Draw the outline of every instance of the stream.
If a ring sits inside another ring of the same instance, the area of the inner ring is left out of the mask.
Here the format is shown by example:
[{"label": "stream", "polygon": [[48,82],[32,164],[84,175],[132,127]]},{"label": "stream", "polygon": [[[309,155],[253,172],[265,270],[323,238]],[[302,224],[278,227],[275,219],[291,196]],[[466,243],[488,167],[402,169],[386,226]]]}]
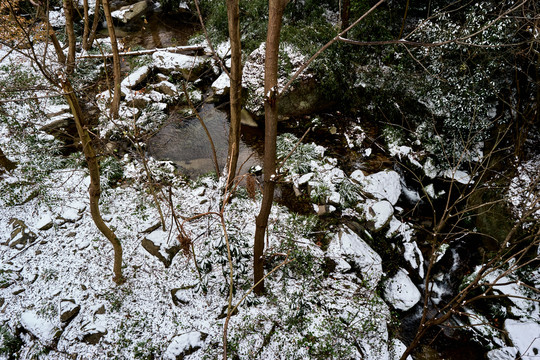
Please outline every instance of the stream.
[{"label": "stream", "polygon": [[[202,126],[196,117],[187,118],[181,115],[182,109],[173,107],[169,111],[167,123],[148,141],[148,153],[157,159],[173,161],[182,173],[192,178],[211,172],[215,170],[210,142]],[[340,168],[349,174],[354,169],[361,169],[371,173],[394,167],[394,162],[374,139],[380,138],[380,130],[375,123],[361,124],[368,136],[365,146],[373,148],[373,153],[364,160],[362,155],[351,151],[340,134],[345,134],[347,129],[359,122],[357,118],[348,118],[337,112],[333,114],[321,114],[321,125],[306,137],[305,142],[315,142],[328,148],[327,155],[338,159]],[[179,45],[186,45],[188,38],[197,30],[193,19],[185,16],[171,16],[155,12],[129,26],[120,28],[125,45],[149,48]],[[436,338],[432,344],[420,346],[416,359],[483,359],[485,351],[480,345],[454,331],[430,334],[429,338]],[[478,244],[464,241],[446,254],[439,267],[442,273],[446,272],[446,276],[436,285],[443,291],[439,295],[444,298],[453,295],[464,274],[469,271],[474,262],[470,254],[476,251]],[[206,102],[198,110],[209,132],[215,146],[220,170],[224,167],[227,154],[228,134],[228,103],[217,106]],[[251,167],[262,163],[264,133],[262,129],[242,126],[240,153],[238,164],[243,174]],[[400,325],[398,329],[398,337],[409,343],[416,331],[423,304],[419,303],[406,313],[399,315]],[[301,204],[290,189],[282,188],[278,190],[277,200],[294,211],[312,211],[311,205]],[[300,138],[309,125],[309,116],[298,121],[293,120],[279,124],[279,132],[290,132]],[[402,199],[398,205],[405,208],[405,212],[413,206]],[[416,279],[417,286],[421,288],[422,279]],[[345,219],[338,218],[332,220],[343,223]],[[409,221],[423,220],[416,214],[416,218]]]}]

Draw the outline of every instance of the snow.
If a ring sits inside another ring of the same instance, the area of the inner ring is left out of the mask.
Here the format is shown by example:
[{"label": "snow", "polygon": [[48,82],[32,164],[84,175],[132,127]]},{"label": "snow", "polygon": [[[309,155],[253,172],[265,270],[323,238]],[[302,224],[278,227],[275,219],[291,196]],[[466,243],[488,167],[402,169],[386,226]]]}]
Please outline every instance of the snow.
[{"label": "snow", "polygon": [[381,229],[390,221],[392,216],[393,216],[394,210],[393,206],[388,201],[384,200],[370,204],[368,201],[366,204],[366,208],[365,212],[366,216],[366,220],[373,222],[374,231],[377,231]]},{"label": "snow", "polygon": [[503,347],[503,348],[491,350],[486,355],[488,360],[515,360],[519,350],[515,347]]},{"label": "snow", "polygon": [[127,77],[122,80],[121,85],[123,87],[125,87],[131,89],[134,87],[138,85],[146,79],[149,74],[151,70],[150,67],[145,65],[131,72]]},{"label": "snow", "polygon": [[190,332],[177,337],[173,338],[171,342],[163,356],[164,359],[171,360],[175,360],[185,354],[189,351],[198,348],[202,347],[204,343],[201,337],[201,332]]},{"label": "snow", "polygon": [[158,51],[152,54],[153,62],[155,67],[162,71],[178,71],[185,70],[189,71],[190,69],[195,68],[203,64],[207,61],[205,58],[194,56],[190,56],[182,54],[173,53],[162,51]]},{"label": "snow", "polygon": [[473,183],[473,181],[469,174],[464,171],[452,169],[447,169],[441,172],[441,174],[445,177],[458,182],[458,183],[465,184],[469,184]]},{"label": "snow", "polygon": [[353,174],[361,180],[357,180],[363,186],[363,190],[378,199],[386,199],[393,205],[395,205],[401,194],[401,183],[399,174],[392,170],[387,170],[369,175],[362,179],[357,172]]},{"label": "snow", "polygon": [[23,327],[28,331],[38,338],[44,345],[48,346],[52,345],[53,342],[57,335],[59,328],[55,326],[53,322],[50,320],[38,315],[36,311],[26,311],[21,314],[20,322]]},{"label": "snow", "polygon": [[504,326],[513,345],[518,348],[521,355],[521,359],[526,360],[533,360],[537,359],[540,352],[540,324],[532,321],[526,322],[510,319],[506,319],[504,325]]},{"label": "snow", "polygon": [[225,95],[228,90],[230,87],[230,79],[227,73],[223,72],[212,84],[211,87],[216,95],[220,96]]},{"label": "snow", "polygon": [[406,311],[410,309],[420,301],[421,294],[404,269],[399,269],[395,276],[393,277],[384,284],[384,298],[395,308],[402,311]]},{"label": "snow", "polygon": [[328,251],[329,253],[333,253],[338,255],[342,255],[358,269],[364,278],[370,285],[373,289],[377,285],[382,275],[382,260],[380,257],[367,243],[351,230],[346,227],[344,227],[336,236],[332,242]]}]

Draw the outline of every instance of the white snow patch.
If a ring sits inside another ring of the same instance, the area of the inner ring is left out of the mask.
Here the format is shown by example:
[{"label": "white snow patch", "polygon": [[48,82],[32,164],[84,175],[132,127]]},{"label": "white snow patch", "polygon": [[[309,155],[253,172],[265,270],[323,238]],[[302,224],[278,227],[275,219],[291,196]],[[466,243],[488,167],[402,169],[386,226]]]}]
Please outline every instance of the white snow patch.
[{"label": "white snow patch", "polygon": [[35,336],[45,345],[51,345],[53,342],[59,330],[50,320],[39,316],[36,311],[27,311],[21,314],[21,325],[27,330]]},{"label": "white snow patch", "polygon": [[527,322],[524,322],[511,319],[506,319],[504,325],[506,330],[513,345],[518,348],[523,360],[533,360],[538,359],[538,354],[540,354],[540,324],[531,321]]},{"label": "white snow patch", "polygon": [[176,360],[180,356],[184,354],[189,351],[202,347],[204,342],[201,338],[201,332],[189,332],[191,333],[184,334],[174,338],[173,339],[164,354],[162,358],[169,360]]},{"label": "white snow patch", "polygon": [[404,269],[399,269],[395,276],[385,283],[384,296],[387,301],[395,308],[402,311],[407,311],[417,304],[421,297],[421,294]]}]

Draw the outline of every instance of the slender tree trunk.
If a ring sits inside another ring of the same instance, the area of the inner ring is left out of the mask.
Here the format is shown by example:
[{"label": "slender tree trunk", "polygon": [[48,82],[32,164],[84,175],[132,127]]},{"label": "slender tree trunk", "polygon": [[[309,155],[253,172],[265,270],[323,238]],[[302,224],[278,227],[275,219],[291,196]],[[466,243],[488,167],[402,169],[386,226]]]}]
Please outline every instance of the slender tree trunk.
[{"label": "slender tree trunk", "polygon": [[102,0],[103,7],[108,29],[109,35],[111,41],[111,45],[113,56],[113,66],[114,84],[114,88],[113,99],[111,105],[111,114],[114,119],[119,118],[119,109],[121,94],[120,84],[121,82],[120,63],[120,59],[119,54],[113,21],[111,14],[108,0]]},{"label": "slender tree trunk", "polygon": [[3,167],[5,170],[10,171],[16,168],[16,166],[17,166],[15,162],[13,162],[6,157],[1,148],[0,149],[0,167]]},{"label": "slender tree trunk", "polygon": [[97,227],[112,244],[114,251],[114,260],[113,269],[114,275],[113,280],[118,284],[122,283],[124,279],[122,275],[122,256],[123,250],[120,242],[113,231],[106,225],[101,216],[99,208],[99,201],[101,193],[99,163],[88,132],[84,125],[84,116],[77,98],[69,81],[63,81],[61,85],[65,96],[75,120],[76,127],[81,141],[90,176],[89,196],[90,198],[90,209],[92,218]]},{"label": "slender tree trunk", "polygon": [[56,34],[54,30],[50,24],[49,20],[47,18],[47,24],[49,31],[49,37],[55,49],[56,54],[60,63],[65,64],[66,62],[66,58],[62,48],[56,36]]},{"label": "slender tree trunk", "polygon": [[83,23],[84,25],[82,39],[82,47],[84,50],[88,50],[88,41],[90,29],[89,12],[89,7],[88,0],[83,0]]},{"label": "slender tree trunk", "polygon": [[239,0],[227,0],[228,27],[231,46],[231,59],[230,82],[230,124],[228,150],[227,165],[228,176],[227,183],[230,188],[236,175],[236,171],[239,153],[241,107],[242,74],[241,53],[240,28],[239,21]]},{"label": "slender tree trunk", "polygon": [[100,18],[99,13],[101,0],[96,0],[95,5],[93,22],[91,31],[89,35],[89,38],[87,42],[87,48],[82,47],[87,51],[91,49],[97,32],[97,27],[99,23]]},{"label": "slender tree trunk", "polygon": [[66,23],[66,31],[68,38],[68,53],[66,67],[66,74],[72,74],[75,68],[76,37],[74,30],[73,5],[72,0],[63,0],[63,5]]},{"label": "slender tree trunk", "polygon": [[[278,86],[277,79],[280,33],[282,22],[282,16],[288,0],[269,0],[269,16],[266,45],[265,66],[265,132],[264,155],[264,180],[263,197],[260,211],[256,219],[256,226],[254,242],[254,284],[263,279],[264,275],[263,261],[264,241],[269,216],[274,196],[276,164],[276,151],[278,108]],[[259,285],[254,288],[255,293],[259,295],[263,293],[264,289],[264,283],[262,280]]]},{"label": "slender tree trunk", "polygon": [[[350,11],[350,0],[342,0],[341,9],[341,29],[342,31],[348,28],[349,27]],[[347,33],[344,33],[343,37],[347,37]]]}]

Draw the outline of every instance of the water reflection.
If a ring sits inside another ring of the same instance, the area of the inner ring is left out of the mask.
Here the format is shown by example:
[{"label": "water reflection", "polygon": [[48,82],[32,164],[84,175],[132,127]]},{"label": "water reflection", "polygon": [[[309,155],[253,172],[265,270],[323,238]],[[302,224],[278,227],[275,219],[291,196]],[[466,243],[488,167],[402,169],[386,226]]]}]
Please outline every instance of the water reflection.
[{"label": "water reflection", "polygon": [[[201,124],[196,118],[173,120],[171,115],[171,121],[167,124],[154,136],[148,142],[148,150],[150,155],[158,159],[173,161],[186,176],[195,177],[215,170],[213,162],[211,145]],[[220,169],[224,167],[227,155],[228,135],[229,124],[226,112],[217,109],[211,104],[204,104],[200,110],[200,114],[208,129],[215,145]],[[250,167],[261,163],[260,148],[257,144],[262,138],[262,131],[253,129],[243,129],[238,166],[245,162],[242,170],[244,174]],[[250,145],[246,145],[245,138]]]}]

